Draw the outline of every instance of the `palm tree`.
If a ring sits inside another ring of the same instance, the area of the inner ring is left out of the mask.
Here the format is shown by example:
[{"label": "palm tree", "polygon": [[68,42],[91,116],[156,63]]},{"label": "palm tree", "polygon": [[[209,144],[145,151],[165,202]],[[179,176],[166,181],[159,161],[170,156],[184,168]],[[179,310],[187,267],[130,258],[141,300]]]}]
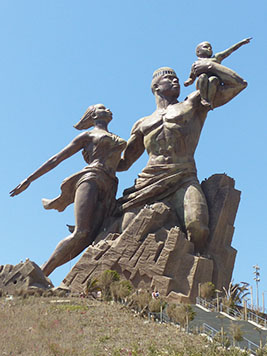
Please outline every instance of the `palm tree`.
[{"label": "palm tree", "polygon": [[231,281],[227,290],[224,286],[223,289],[225,295],[223,298],[223,303],[227,306],[231,308],[235,308],[237,306],[241,305],[242,303],[243,298],[247,296],[249,294],[248,287],[249,284],[246,282],[240,282],[240,285],[239,283],[233,284],[233,281]]}]

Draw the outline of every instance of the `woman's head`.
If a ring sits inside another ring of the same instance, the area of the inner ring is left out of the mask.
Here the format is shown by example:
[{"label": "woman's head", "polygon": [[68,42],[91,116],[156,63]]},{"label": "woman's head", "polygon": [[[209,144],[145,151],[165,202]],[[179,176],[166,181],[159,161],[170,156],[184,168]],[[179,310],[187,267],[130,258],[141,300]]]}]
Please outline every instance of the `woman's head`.
[{"label": "woman's head", "polygon": [[97,105],[93,105],[89,106],[85,113],[77,124],[74,125],[75,128],[79,130],[84,130],[89,128],[95,125],[95,121],[98,120],[105,120],[108,124],[112,119],[112,114],[110,110],[106,108],[103,104],[95,104]]}]

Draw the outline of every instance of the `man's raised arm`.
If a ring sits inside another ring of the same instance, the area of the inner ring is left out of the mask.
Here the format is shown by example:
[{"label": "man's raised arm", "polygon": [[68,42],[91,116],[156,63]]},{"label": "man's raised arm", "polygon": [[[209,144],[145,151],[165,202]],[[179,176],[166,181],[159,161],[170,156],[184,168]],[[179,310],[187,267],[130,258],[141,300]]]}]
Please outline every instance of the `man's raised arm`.
[{"label": "man's raised arm", "polygon": [[218,86],[215,97],[213,103],[213,108],[218,107],[223,105],[230,101],[244,89],[247,87],[247,82],[242,78],[238,74],[232,70],[220,64],[213,62],[206,63],[203,62],[195,64],[195,70],[198,75],[202,73],[206,73],[210,72],[219,77],[222,83],[222,84]]},{"label": "man's raised arm", "polygon": [[142,133],[138,129],[138,124],[139,123],[135,124],[132,130],[131,135],[127,143],[127,146],[117,168],[117,171],[123,171],[128,170],[131,165],[141,156],[145,149],[143,141],[143,137]]}]

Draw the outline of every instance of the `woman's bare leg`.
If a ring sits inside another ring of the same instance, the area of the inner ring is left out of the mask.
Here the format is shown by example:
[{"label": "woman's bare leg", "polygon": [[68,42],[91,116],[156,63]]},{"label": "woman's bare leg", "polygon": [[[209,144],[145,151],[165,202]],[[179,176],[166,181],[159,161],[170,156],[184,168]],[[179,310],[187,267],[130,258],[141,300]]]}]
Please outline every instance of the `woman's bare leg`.
[{"label": "woman's bare leg", "polygon": [[42,267],[43,272],[47,276],[51,274],[57,267],[71,260],[83,251],[93,240],[92,234],[95,229],[95,224],[99,223],[94,219],[97,208],[98,200],[98,189],[97,184],[94,181],[84,182],[77,188],[74,203],[75,220],[76,220],[74,232],[60,242],[47,262]]}]

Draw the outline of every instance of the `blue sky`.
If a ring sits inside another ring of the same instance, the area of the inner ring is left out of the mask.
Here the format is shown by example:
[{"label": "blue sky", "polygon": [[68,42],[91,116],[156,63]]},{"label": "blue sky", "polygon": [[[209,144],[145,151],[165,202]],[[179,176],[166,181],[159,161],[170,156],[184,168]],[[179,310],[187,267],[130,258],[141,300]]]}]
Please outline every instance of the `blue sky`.
[{"label": "blue sky", "polygon": [[[246,90],[227,105],[209,113],[195,157],[200,181],[216,173],[226,173],[236,180],[236,188],[242,191],[241,200],[236,220],[233,245],[238,251],[233,277],[235,282],[246,281],[254,286],[252,265],[258,264],[261,268],[260,297],[267,288],[267,255],[266,162],[266,60],[267,54],[266,41],[267,3],[263,0],[257,2],[257,6],[248,1],[184,1],[170,0],[166,3],[156,0],[110,0],[89,1],[82,0],[72,1],[0,0],[1,68],[0,92],[1,98],[1,183],[0,187],[1,235],[0,264],[15,264],[28,257],[41,265],[50,255],[58,242],[67,235],[66,224],[74,224],[73,206],[68,207],[64,213],[43,210],[41,198],[52,198],[59,194],[59,186],[64,178],[81,169],[85,165],[79,153],[36,181],[23,194],[11,199],[7,193],[42,164],[46,160],[70,142],[78,132],[72,127],[79,119],[89,105],[102,102],[112,110],[114,118],[109,129],[127,140],[132,126],[137,119],[151,113],[155,108],[154,98],[150,90],[151,74],[160,66],[169,66],[174,68],[182,83],[188,76],[191,65],[195,59],[195,46],[206,39],[211,42],[216,53],[243,39],[252,36],[252,42],[242,47],[224,61],[225,65],[237,71],[249,84]],[[120,180],[118,196],[130,185],[146,164],[147,158],[145,154],[126,172],[118,174]],[[74,264],[73,261],[57,269],[50,277],[57,286]],[[194,88],[182,88],[180,100],[184,99]]]}]

